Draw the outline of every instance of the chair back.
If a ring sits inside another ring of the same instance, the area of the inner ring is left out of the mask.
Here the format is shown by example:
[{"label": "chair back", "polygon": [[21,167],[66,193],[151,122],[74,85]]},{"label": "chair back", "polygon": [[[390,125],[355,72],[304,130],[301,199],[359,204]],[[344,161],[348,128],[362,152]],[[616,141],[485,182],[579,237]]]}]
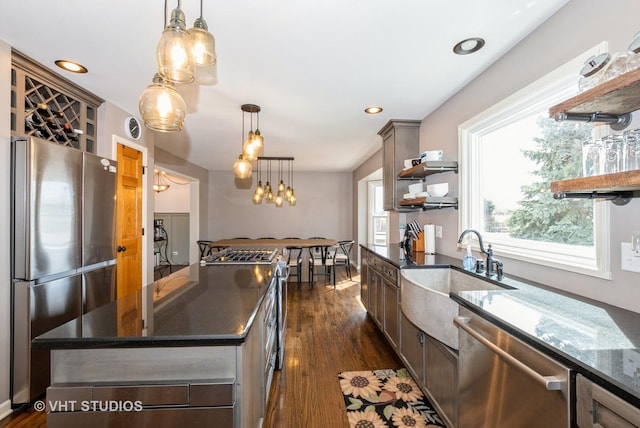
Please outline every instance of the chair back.
[{"label": "chair back", "polygon": [[338,241],[338,245],[339,245],[341,249],[347,257],[350,257],[350,253],[351,249],[355,242],[354,240],[341,240],[343,241]]},{"label": "chair back", "polygon": [[208,245],[214,241],[206,240],[197,240],[197,243],[199,247],[200,253],[200,257],[202,258],[211,254],[211,247]]}]

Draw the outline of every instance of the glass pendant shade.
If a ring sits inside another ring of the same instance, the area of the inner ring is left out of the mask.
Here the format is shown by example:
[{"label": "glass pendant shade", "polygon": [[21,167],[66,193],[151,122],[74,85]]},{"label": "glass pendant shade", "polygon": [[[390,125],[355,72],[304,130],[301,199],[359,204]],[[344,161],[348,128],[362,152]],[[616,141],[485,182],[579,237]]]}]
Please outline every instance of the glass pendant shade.
[{"label": "glass pendant shade", "polygon": [[264,139],[261,135],[259,129],[255,129],[257,131],[253,132],[252,139],[253,144],[257,147],[258,151],[264,148]]},{"label": "glass pendant shade", "polygon": [[248,137],[245,141],[243,145],[243,156],[248,160],[255,160],[259,157],[260,148],[255,144],[254,135],[252,131],[250,131]]},{"label": "glass pendant shade", "polygon": [[186,104],[177,90],[169,83],[163,80],[161,76],[157,74],[153,77],[153,81],[141,95],[139,99],[139,111],[146,127],[153,130],[163,132],[177,132],[181,130],[183,126],[187,111]]},{"label": "glass pendant shade", "polygon": [[261,203],[263,199],[263,196],[258,194],[259,193],[255,192],[252,198],[254,204],[256,204],[256,205]]},{"label": "glass pendant shade", "polygon": [[292,188],[292,192],[291,196],[288,200],[290,206],[294,206],[296,205],[296,201],[297,199],[295,195],[294,191]]},{"label": "glass pendant shade", "polygon": [[255,193],[261,197],[264,195],[264,188],[263,188],[261,180],[259,180],[258,185],[256,188]]},{"label": "glass pendant shade", "polygon": [[234,163],[233,168],[235,176],[240,179],[246,179],[250,177],[252,172],[252,168],[251,164],[248,160],[244,159],[242,155],[240,155],[237,161]]},{"label": "glass pendant shade", "polygon": [[278,192],[275,199],[275,203],[276,207],[282,207],[284,201],[283,194],[282,192]]},{"label": "glass pendant shade", "polygon": [[280,183],[278,185],[278,192],[280,193],[285,191],[285,184],[283,180],[280,180]]},{"label": "glass pendant shade", "polygon": [[167,80],[178,83],[190,83],[194,81],[195,62],[193,48],[193,39],[190,33],[186,30],[184,14],[178,7],[172,11],[171,20],[163,32],[157,46],[157,53],[158,73]]},{"label": "glass pendant shade", "polygon": [[215,40],[213,36],[209,31],[205,20],[201,17],[194,22],[194,27],[188,30],[188,31],[192,38],[193,46],[194,60],[196,66],[212,66],[216,64],[217,58],[215,51]]},{"label": "glass pendant shade", "polygon": [[291,198],[292,194],[293,191],[291,187],[287,186],[287,187],[285,191],[285,199],[288,200]]},{"label": "glass pendant shade", "polygon": [[271,188],[267,189],[269,190],[265,190],[265,193],[264,198],[267,203],[273,203],[274,201],[274,196],[273,192]]}]

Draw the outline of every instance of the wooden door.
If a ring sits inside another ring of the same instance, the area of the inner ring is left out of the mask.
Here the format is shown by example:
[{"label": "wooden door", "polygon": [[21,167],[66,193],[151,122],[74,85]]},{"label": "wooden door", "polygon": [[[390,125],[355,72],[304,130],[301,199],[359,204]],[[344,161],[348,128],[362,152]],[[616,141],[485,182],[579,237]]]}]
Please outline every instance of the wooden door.
[{"label": "wooden door", "polygon": [[117,210],[116,220],[117,228],[117,296],[122,297],[142,288],[142,175],[143,171],[142,158],[142,152],[118,143],[117,155],[118,167]]}]

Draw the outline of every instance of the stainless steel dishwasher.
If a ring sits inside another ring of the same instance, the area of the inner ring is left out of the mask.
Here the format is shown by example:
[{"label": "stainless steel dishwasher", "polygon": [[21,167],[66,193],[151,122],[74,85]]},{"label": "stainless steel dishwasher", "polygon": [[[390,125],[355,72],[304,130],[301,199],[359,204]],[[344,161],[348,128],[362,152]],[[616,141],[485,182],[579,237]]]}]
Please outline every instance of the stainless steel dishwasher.
[{"label": "stainless steel dishwasher", "polygon": [[491,323],[461,307],[460,316],[453,320],[459,330],[458,388],[459,392],[459,428],[482,427],[566,427],[570,427],[569,369],[543,354]]}]

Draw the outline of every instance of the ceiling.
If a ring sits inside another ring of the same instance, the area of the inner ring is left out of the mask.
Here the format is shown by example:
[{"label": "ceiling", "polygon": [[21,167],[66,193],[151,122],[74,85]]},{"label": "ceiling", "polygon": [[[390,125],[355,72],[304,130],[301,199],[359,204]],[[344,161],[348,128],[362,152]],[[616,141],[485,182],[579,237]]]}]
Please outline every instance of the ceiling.
[{"label": "ceiling", "polygon": [[[159,136],[155,145],[210,170],[230,170],[250,127],[248,113],[243,134],[242,103],[260,104],[260,129],[265,141],[264,156],[294,156],[296,170],[319,171],[352,171],[382,146],[377,132],[390,119],[423,119],[558,10],[567,0],[306,0],[204,0],[203,16],[216,40],[217,84],[177,85],[189,108],[183,132]],[[139,117],[137,100],[156,72],[155,48],[164,25],[164,1],[150,0],[22,0],[5,2],[0,38],[16,49],[122,109]],[[456,43],[470,37],[484,37],[487,45],[474,55],[458,56],[451,51]],[[54,59],[72,59],[86,66],[90,73],[78,76],[55,68]],[[182,0],[181,5],[190,28],[200,13],[199,0]],[[380,105],[385,110],[379,115],[364,114],[365,106]],[[177,0],[168,0],[169,10],[177,6]]]}]

